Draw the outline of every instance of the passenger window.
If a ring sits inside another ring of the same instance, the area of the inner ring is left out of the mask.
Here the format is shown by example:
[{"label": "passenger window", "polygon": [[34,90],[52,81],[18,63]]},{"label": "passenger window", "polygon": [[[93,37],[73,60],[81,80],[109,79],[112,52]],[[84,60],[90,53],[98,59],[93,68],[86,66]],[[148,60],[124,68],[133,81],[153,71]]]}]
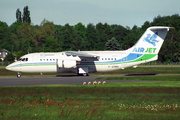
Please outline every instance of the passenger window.
[{"label": "passenger window", "polygon": [[116,58],[113,59],[116,60]]},{"label": "passenger window", "polygon": [[107,59],[110,60],[110,58]]},{"label": "passenger window", "polygon": [[107,60],[107,58],[104,59]]},{"label": "passenger window", "polygon": [[42,61],[42,59],[39,60]]},{"label": "passenger window", "polygon": [[28,61],[28,58],[26,58],[26,61]]}]

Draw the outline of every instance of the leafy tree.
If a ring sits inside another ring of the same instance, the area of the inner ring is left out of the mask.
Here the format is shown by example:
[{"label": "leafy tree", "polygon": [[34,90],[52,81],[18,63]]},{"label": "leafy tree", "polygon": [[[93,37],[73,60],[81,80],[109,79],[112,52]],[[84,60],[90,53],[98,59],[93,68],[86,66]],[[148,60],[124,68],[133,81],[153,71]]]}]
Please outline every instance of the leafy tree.
[{"label": "leafy tree", "polygon": [[55,27],[53,23],[54,22],[47,21],[49,20],[44,19],[41,23],[39,28],[37,28],[36,35],[36,40],[38,41],[39,45],[39,46],[43,46],[45,43],[46,38],[48,38],[50,36],[55,36]]},{"label": "leafy tree", "polygon": [[21,11],[20,12],[19,7],[16,12],[16,20],[17,24],[18,22],[22,22]]},{"label": "leafy tree", "polygon": [[8,33],[9,29],[7,24],[3,22],[0,21],[0,43],[1,45],[3,41],[8,35]]},{"label": "leafy tree", "polygon": [[17,34],[17,31],[18,27],[22,25],[24,23],[18,22],[19,23],[15,22],[12,24],[11,24],[9,28],[10,28],[11,35],[13,32],[13,34]]},{"label": "leafy tree", "polygon": [[74,31],[73,36],[72,47],[71,47],[73,51],[77,51],[80,50],[83,43],[82,44],[83,39],[81,35],[80,31]]},{"label": "leafy tree", "polygon": [[50,37],[47,37],[45,41],[44,52],[57,52],[62,50],[59,46],[56,39],[52,36],[48,36]]},{"label": "leafy tree", "polygon": [[85,37],[86,35],[85,42],[85,49],[88,50],[97,50],[98,47],[96,43],[98,43],[98,40],[96,30],[94,25],[90,23],[87,25],[86,33]]},{"label": "leafy tree", "polygon": [[15,58],[14,57],[12,53],[10,51],[4,60],[5,61],[12,61],[10,62],[14,61]]},{"label": "leafy tree", "polygon": [[[126,37],[127,32],[126,28],[125,28],[122,26],[118,25],[114,30],[113,32],[113,36],[117,38],[116,39],[119,41],[117,42],[123,42],[125,35]],[[121,40],[123,41],[120,41]]]},{"label": "leafy tree", "polygon": [[106,23],[103,25],[102,23],[98,23],[96,26],[97,35],[98,39],[98,44],[97,42],[98,46],[98,50],[104,50],[105,45],[108,40],[112,38],[112,36],[113,36],[111,27]]},{"label": "leafy tree", "polygon": [[135,24],[130,32],[129,30],[127,34],[124,38],[124,42],[120,43],[121,49],[123,50],[127,49],[131,47],[137,42],[144,32],[143,30],[141,34],[141,30],[142,29],[138,28]]},{"label": "leafy tree", "polygon": [[18,27],[17,32],[18,39],[22,42],[22,41],[27,39],[33,43],[37,46],[38,46],[38,42],[36,38],[35,40],[35,35],[36,29],[35,31],[36,28],[32,26],[26,22],[27,23],[24,23],[20,26]]},{"label": "leafy tree", "polygon": [[49,36],[54,36],[55,34],[55,27],[53,23],[54,22],[47,21],[49,20],[44,19],[41,23],[40,27],[40,31],[43,32],[40,34],[43,34],[45,38]]},{"label": "leafy tree", "polygon": [[127,42],[125,45],[124,41],[125,43],[125,38],[129,32],[125,27],[119,25],[115,27],[117,28],[114,29],[113,35],[117,40],[122,47],[122,48],[127,49],[127,46],[126,48],[127,44]]},{"label": "leafy tree", "polygon": [[105,50],[119,50],[120,48],[120,44],[119,46],[118,42],[114,36],[112,39],[108,40],[105,46]]},{"label": "leafy tree", "polygon": [[105,33],[104,27],[102,23],[99,23],[97,24],[96,25],[97,39],[98,39],[97,43],[96,43],[98,47],[97,50],[104,50],[105,43],[107,42],[107,37]]},{"label": "leafy tree", "polygon": [[21,51],[25,54],[29,53],[30,51],[30,44],[28,39],[24,40],[21,42]]},{"label": "leafy tree", "polygon": [[18,27],[22,25],[22,23],[20,22],[16,23],[18,22],[15,22],[9,27],[10,31],[10,38],[12,42],[12,46],[13,44],[12,49],[13,52],[16,51],[20,50],[20,45],[19,47],[20,42],[20,38],[18,38],[18,36],[17,31]]},{"label": "leafy tree", "polygon": [[180,62],[180,54],[179,54],[180,52],[179,47],[180,49],[180,45],[178,33],[176,30],[171,30],[167,35],[162,47],[159,54],[159,58],[158,60],[162,62]]},{"label": "leafy tree", "polygon": [[148,21],[144,22],[144,24],[142,26],[142,30],[144,31],[149,27],[151,26],[149,21]]},{"label": "leafy tree", "polygon": [[134,45],[148,27],[153,26],[168,26],[175,27],[176,31],[170,31],[166,38],[159,54],[159,61],[164,62],[176,62],[180,61],[180,16],[177,14],[170,16],[158,16],[154,18],[152,22],[146,21],[144,23],[141,27],[134,25],[132,29],[128,27],[124,27],[120,25],[111,25],[99,23],[95,26],[90,23],[86,27],[80,22],[73,26],[67,24],[63,26],[59,25],[55,25],[51,22],[45,19],[41,23],[38,27],[38,25],[34,26],[31,24],[30,11],[28,10],[28,6],[24,6],[23,12],[22,16],[19,7],[16,11],[16,21],[10,27],[4,22],[0,22],[0,49],[6,49],[12,51],[19,57],[24,54],[28,52],[53,51],[70,50],[105,50],[103,49],[110,50],[123,49],[127,49]]},{"label": "leafy tree", "polygon": [[80,32],[80,36],[83,38],[85,38],[86,29],[84,25],[80,22],[78,24],[74,25],[74,29],[75,31],[79,31]]},{"label": "leafy tree", "polygon": [[66,50],[71,50],[71,47],[73,39],[72,34],[73,36],[73,31],[72,27],[68,24],[66,24],[61,30],[60,35],[60,39],[63,51]]},{"label": "leafy tree", "polygon": [[30,12],[28,9],[28,6],[25,6],[23,10],[23,23],[28,22],[26,23],[31,23]]},{"label": "leafy tree", "polygon": [[106,39],[107,40],[111,39],[113,36],[113,32],[111,26],[106,23],[102,26],[104,27],[104,31]]},{"label": "leafy tree", "polygon": [[72,46],[72,50],[76,50],[74,51],[81,50],[85,50],[85,42],[86,28],[80,21],[79,23],[74,26],[73,37]]},{"label": "leafy tree", "polygon": [[11,45],[12,43],[9,36],[10,36],[10,33],[8,25],[5,23],[0,21],[0,49],[4,49],[11,50]]},{"label": "leafy tree", "polygon": [[59,25],[54,25],[55,31],[55,37],[57,40],[58,44],[62,43],[60,41],[60,32],[63,26]]}]

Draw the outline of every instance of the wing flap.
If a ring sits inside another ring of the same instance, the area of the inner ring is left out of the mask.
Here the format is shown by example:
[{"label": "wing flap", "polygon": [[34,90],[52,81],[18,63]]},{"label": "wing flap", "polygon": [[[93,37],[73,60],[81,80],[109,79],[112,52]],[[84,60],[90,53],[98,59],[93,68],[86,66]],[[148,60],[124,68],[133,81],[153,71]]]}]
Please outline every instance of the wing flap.
[{"label": "wing flap", "polygon": [[77,56],[82,57],[97,58],[98,58],[98,56],[86,53],[74,51],[66,51],[64,53],[67,55]]}]

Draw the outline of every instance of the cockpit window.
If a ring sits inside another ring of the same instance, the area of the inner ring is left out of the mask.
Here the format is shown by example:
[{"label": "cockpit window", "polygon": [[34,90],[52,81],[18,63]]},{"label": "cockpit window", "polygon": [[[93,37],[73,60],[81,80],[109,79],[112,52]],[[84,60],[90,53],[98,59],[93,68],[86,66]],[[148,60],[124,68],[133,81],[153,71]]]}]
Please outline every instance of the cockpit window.
[{"label": "cockpit window", "polygon": [[17,61],[28,61],[28,58],[21,58]]},{"label": "cockpit window", "polygon": [[25,61],[25,58],[22,58],[22,61]]},{"label": "cockpit window", "polygon": [[21,61],[23,59],[21,58],[17,61]]}]

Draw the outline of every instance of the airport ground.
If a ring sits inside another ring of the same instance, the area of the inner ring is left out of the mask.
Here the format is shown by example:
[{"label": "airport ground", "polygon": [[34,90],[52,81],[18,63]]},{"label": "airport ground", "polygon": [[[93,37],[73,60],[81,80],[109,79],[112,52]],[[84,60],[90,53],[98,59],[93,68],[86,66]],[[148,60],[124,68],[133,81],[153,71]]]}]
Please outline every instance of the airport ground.
[{"label": "airport ground", "polygon": [[[23,74],[22,78],[16,78],[16,73],[7,71],[3,68],[0,68],[0,85],[3,85],[2,81],[6,81],[7,83],[16,84],[15,86],[11,85],[0,86],[0,119],[104,119],[159,119],[179,119],[180,115],[180,66],[171,66],[169,65],[165,66],[140,66],[136,69],[130,68],[123,70],[116,71],[105,73],[90,73],[88,77],[78,76],[75,74],[65,73],[51,74],[47,73],[42,76],[38,74]],[[82,85],[82,81],[106,81],[106,84]],[[60,81],[67,82],[67,84],[61,85]],[[38,84],[34,85],[35,81],[39,81]],[[71,84],[70,84],[66,81],[70,80]],[[46,84],[44,83],[54,83],[52,84]]]}]

